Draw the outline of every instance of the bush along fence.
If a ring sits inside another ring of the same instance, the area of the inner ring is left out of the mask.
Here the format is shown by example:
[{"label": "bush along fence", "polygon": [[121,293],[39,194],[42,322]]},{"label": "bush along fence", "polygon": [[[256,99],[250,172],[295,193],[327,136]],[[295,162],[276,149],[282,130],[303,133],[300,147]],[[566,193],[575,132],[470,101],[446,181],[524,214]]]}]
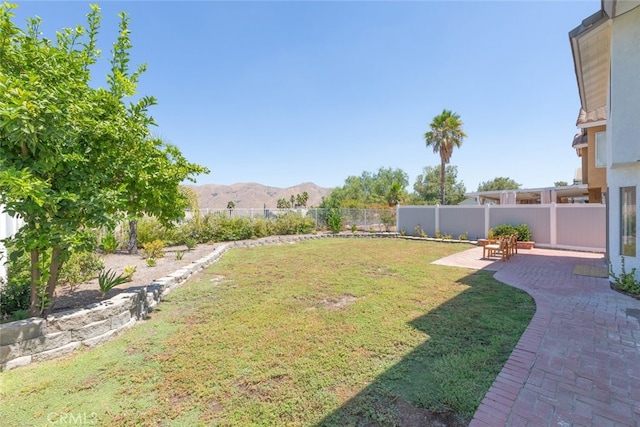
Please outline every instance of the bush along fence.
[{"label": "bush along fence", "polygon": [[[275,220],[292,214],[304,216],[312,220],[316,229],[324,229],[329,228],[327,221],[330,209],[320,208],[271,209],[263,208],[247,208],[235,209],[199,209],[200,216],[212,215],[216,216],[223,215],[233,218],[243,218]],[[393,208],[360,209],[340,208],[339,210],[345,227],[349,229],[354,225],[361,231],[395,231],[396,210]],[[193,211],[187,211],[185,218],[187,220],[193,218]]]},{"label": "bush along fence", "polygon": [[373,233],[314,234],[304,235],[276,236],[253,240],[247,240],[216,244],[210,254],[167,276],[153,281],[150,285],[131,288],[109,299],[81,308],[54,313],[46,318],[32,318],[8,323],[0,324],[0,371],[28,365],[34,362],[49,360],[68,354],[81,347],[94,347],[107,341],[118,334],[134,326],[136,322],[146,319],[148,314],[171,292],[184,283],[194,274],[217,261],[229,248],[258,246],[334,237],[367,238],[398,237],[398,233],[377,232]]}]

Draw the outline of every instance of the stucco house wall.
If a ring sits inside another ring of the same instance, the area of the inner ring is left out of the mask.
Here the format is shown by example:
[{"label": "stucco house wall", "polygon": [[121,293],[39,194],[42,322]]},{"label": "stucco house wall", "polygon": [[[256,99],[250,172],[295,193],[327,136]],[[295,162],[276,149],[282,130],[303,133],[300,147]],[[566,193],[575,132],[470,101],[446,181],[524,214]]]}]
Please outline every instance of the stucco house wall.
[{"label": "stucco house wall", "polygon": [[[609,213],[609,237],[610,259],[616,272],[621,273],[620,225],[620,187],[636,187],[636,211],[638,201],[640,201],[640,47],[640,6],[636,8],[616,17],[612,23],[611,50],[611,73],[609,99],[609,115],[607,130],[608,152]],[[636,257],[625,257],[627,273],[634,267],[640,269],[640,247],[638,243],[638,234],[636,229]]]},{"label": "stucco house wall", "polygon": [[[609,99],[609,114],[607,130],[608,151],[609,209],[609,246],[611,253],[610,259],[615,271],[621,273],[620,226],[620,187],[636,187],[636,205],[640,199],[640,29],[640,6],[613,19],[611,38],[611,77]],[[627,273],[634,267],[640,269],[640,249],[637,229],[636,232],[636,257],[625,257]]]}]

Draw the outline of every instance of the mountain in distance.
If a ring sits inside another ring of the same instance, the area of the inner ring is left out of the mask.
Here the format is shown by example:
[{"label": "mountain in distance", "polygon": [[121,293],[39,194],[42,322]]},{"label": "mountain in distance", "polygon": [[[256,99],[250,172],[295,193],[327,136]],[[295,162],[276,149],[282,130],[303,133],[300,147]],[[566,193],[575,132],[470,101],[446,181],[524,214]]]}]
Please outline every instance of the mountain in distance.
[{"label": "mountain in distance", "polygon": [[312,183],[304,183],[286,188],[271,187],[256,183],[238,183],[230,185],[207,184],[199,185],[186,185],[197,194],[200,209],[226,209],[228,202],[233,200],[236,209],[261,209],[265,207],[269,209],[276,209],[278,199],[290,200],[291,196],[301,195],[306,191],[309,195],[307,207],[318,206],[324,197],[328,196],[332,189],[320,187]]}]

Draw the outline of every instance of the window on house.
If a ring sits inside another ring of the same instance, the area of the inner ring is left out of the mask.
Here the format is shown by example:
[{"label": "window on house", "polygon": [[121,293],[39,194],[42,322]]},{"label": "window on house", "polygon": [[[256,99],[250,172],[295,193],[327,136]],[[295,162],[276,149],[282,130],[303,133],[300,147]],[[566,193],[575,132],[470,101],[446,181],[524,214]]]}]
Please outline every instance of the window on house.
[{"label": "window on house", "polygon": [[620,223],[621,253],[622,255],[636,257],[636,186],[631,187],[622,187],[620,190],[620,209],[621,214]]},{"label": "window on house", "polygon": [[606,150],[606,132],[599,132],[595,134],[595,152],[596,156],[595,161],[595,167],[606,167],[607,163]]}]

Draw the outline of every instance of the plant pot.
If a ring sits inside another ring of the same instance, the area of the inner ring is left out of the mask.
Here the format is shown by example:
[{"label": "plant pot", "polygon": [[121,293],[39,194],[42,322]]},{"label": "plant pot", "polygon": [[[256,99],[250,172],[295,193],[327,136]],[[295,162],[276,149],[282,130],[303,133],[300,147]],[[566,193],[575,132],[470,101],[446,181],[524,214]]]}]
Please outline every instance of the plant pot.
[{"label": "plant pot", "polygon": [[480,246],[484,247],[488,242],[488,239],[477,239],[477,245]]},{"label": "plant pot", "polygon": [[535,242],[531,241],[518,241],[517,244],[517,248],[520,249],[532,249],[534,248]]}]

